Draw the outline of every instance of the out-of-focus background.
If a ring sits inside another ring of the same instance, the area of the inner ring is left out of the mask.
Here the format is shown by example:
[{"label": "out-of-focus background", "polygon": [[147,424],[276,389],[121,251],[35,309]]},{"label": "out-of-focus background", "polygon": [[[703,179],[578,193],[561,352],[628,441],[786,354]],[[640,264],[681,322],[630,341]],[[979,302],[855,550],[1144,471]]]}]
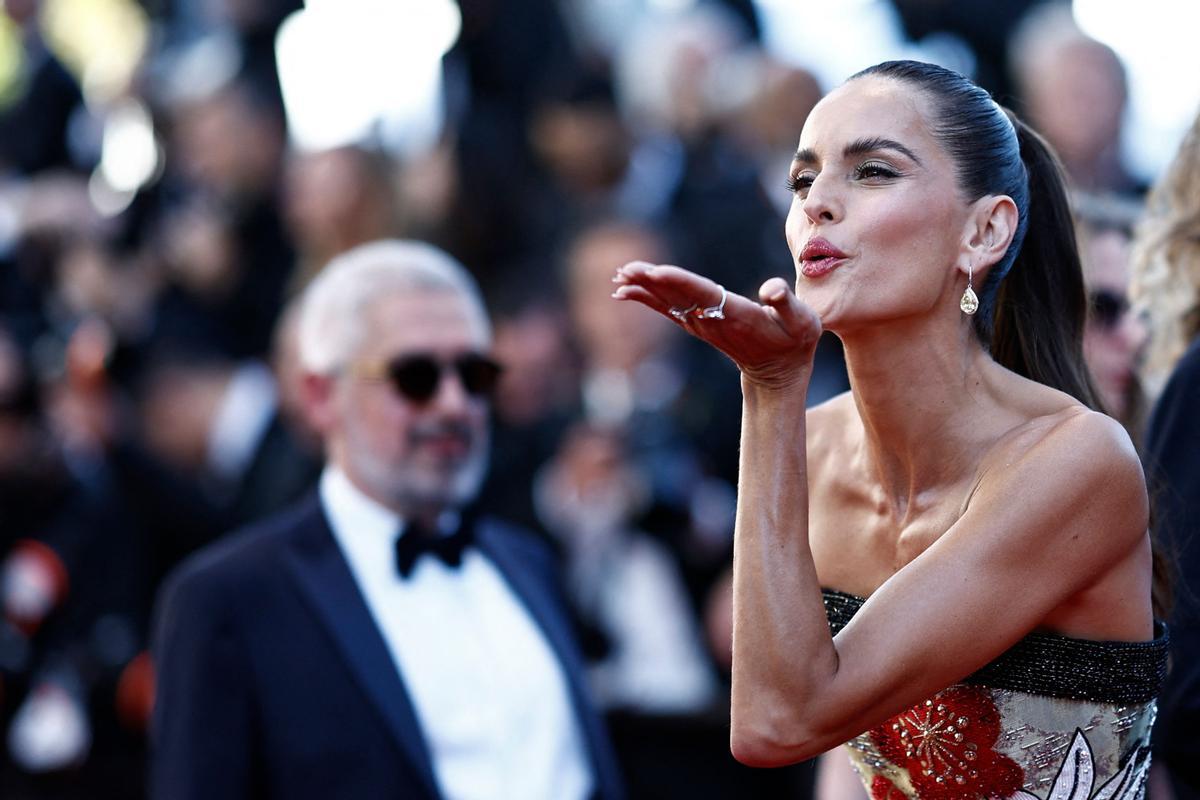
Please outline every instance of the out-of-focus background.
[{"label": "out-of-focus background", "polygon": [[[734,368],[653,315],[609,299],[614,268],[635,258],[683,264],[743,293],[793,269],[782,235],[787,167],[809,109],[854,70],[894,57],[935,61],[967,73],[1030,120],[1058,149],[1078,196],[1093,309],[1087,352],[1108,407],[1138,436],[1149,401],[1136,372],[1148,331],[1127,313],[1128,243],[1146,189],[1163,169],[1200,103],[1200,49],[1188,40],[1200,24],[1200,7],[1171,1],[919,0],[177,0],[4,0],[0,26],[0,790],[6,798],[141,798],[154,676],[146,656],[148,619],[161,577],[192,550],[299,497],[313,484],[321,458],[296,399],[292,299],[332,256],[371,238],[426,238],[459,257],[480,280],[496,318],[497,354],[508,368],[498,398],[489,508],[543,532],[559,548],[599,701],[607,712],[634,797],[808,797],[811,767],[755,772],[728,757],[729,585],[740,392]],[[848,388],[836,339],[821,342],[812,403]]]}]

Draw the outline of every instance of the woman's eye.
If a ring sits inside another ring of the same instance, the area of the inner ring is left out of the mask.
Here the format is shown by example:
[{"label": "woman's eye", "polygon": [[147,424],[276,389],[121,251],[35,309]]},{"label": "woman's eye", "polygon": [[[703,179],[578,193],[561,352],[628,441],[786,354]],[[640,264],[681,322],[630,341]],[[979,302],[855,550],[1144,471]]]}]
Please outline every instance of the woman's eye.
[{"label": "woman's eye", "polygon": [[785,185],[788,191],[794,194],[802,194],[806,193],[813,183],[814,177],[813,173],[804,172],[789,177]]},{"label": "woman's eye", "polygon": [[898,173],[890,167],[886,165],[874,162],[867,162],[860,165],[855,168],[855,177],[859,179],[888,179],[897,177]]}]

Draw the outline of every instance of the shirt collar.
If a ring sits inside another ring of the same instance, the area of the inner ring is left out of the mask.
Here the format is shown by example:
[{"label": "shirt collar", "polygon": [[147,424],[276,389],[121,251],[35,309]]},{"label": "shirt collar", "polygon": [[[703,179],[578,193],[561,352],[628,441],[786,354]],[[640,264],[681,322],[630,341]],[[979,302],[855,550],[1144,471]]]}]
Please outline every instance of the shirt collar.
[{"label": "shirt collar", "polygon": [[327,465],[320,479],[319,492],[334,532],[342,542],[350,544],[383,542],[390,546],[396,535],[404,527],[404,521],[399,515],[370,498],[354,485],[345,473],[339,467]]},{"label": "shirt collar", "polygon": [[[342,469],[333,465],[327,465],[322,473],[319,486],[320,496],[329,516],[331,525],[340,540],[355,539],[384,540],[390,544],[397,535],[402,535],[407,524],[404,518],[369,497],[354,485]],[[458,526],[461,515],[458,510],[447,510],[440,515],[437,521],[441,534],[452,533]]]}]

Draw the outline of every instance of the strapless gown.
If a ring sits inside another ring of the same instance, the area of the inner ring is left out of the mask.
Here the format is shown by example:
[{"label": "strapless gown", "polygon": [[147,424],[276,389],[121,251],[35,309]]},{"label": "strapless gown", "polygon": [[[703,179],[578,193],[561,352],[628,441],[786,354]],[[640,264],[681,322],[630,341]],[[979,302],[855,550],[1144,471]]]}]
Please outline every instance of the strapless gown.
[{"label": "strapless gown", "polygon": [[[872,800],[977,800],[984,797],[1023,800],[1136,800],[1144,797],[1150,759],[1150,736],[1156,712],[1155,697],[1166,673],[1167,641],[1165,627],[1156,623],[1154,641],[1133,643],[1090,641],[1043,633],[1031,633],[993,662],[962,682],[939,692],[847,743],[850,757]],[[831,629],[836,636],[865,602],[861,597],[824,589],[824,601]]]}]

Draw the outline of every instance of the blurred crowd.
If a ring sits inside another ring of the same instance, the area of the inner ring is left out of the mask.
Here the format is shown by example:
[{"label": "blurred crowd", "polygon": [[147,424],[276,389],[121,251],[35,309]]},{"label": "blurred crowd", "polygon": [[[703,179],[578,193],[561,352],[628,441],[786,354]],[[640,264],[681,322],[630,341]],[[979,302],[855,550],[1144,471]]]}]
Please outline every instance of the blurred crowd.
[{"label": "blurred crowd", "polygon": [[[404,237],[436,242],[475,272],[496,319],[496,355],[506,368],[494,403],[495,447],[485,502],[505,516],[543,532],[558,548],[599,702],[607,710],[634,796],[807,796],[807,768],[759,773],[738,767],[728,755],[729,592],[740,401],[736,369],[662,319],[609,299],[614,268],[633,259],[683,264],[743,294],[793,269],[782,237],[787,166],[808,112],[826,90],[812,69],[768,55],[751,0],[674,3],[590,0],[460,0],[462,34],[443,62],[446,125],[434,145],[414,155],[368,139],[318,151],[292,141],[275,59],[276,33],[298,1],[148,2],[152,44],[125,87],[97,104],[43,37],[40,0],[4,0],[21,44],[19,79],[0,99],[0,780],[6,797],[139,797],[143,789],[146,726],[154,694],[146,630],[160,580],[181,558],[239,526],[284,507],[312,489],[322,458],[297,397],[294,297],[333,256],[373,238]],[[976,76],[1052,141],[1078,193],[1079,234],[1092,307],[1085,352],[1105,404],[1140,444],[1153,402],[1197,327],[1195,291],[1171,309],[1134,313],[1129,283],[1144,266],[1148,298],[1174,252],[1141,240],[1148,185],[1122,163],[1120,143],[1129,90],[1121,60],[1074,25],[1068,5],[1052,2],[958,3],[891,2],[912,41],[947,32],[972,50]],[[147,114],[159,161],[153,175],[116,204],[98,176],[104,137],[130,108]],[[814,404],[849,388],[836,339],[821,343],[810,399]]]}]

